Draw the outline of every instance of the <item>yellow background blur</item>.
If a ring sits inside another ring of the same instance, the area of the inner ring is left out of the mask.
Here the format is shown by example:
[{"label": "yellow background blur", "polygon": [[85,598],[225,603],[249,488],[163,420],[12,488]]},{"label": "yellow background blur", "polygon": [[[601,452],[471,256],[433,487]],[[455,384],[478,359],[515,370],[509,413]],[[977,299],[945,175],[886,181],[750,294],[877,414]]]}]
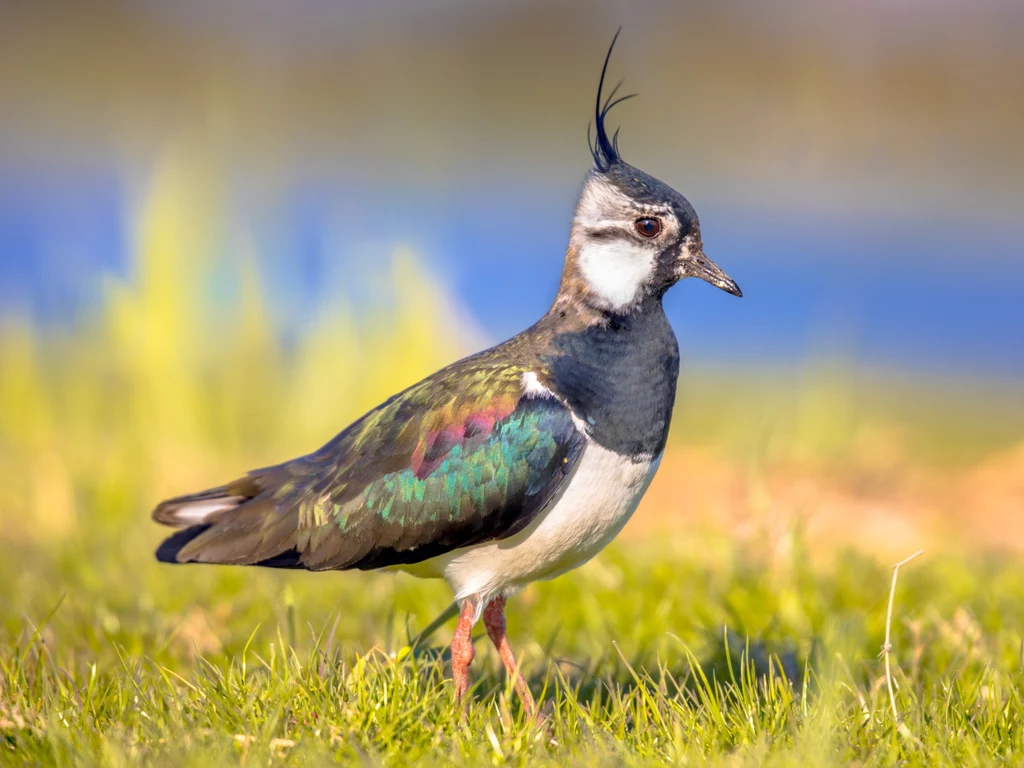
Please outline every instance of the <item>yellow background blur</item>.
[{"label": "yellow background blur", "polygon": [[744,287],[743,303],[686,285],[669,298],[669,312],[684,347],[684,370],[670,454],[630,532],[718,527],[739,539],[782,548],[795,525],[815,540],[897,554],[922,546],[1024,548],[1024,430],[1020,222],[1024,167],[1024,12],[1014,3],[863,3],[515,4],[485,8],[469,3],[165,3],[7,4],[0,13],[0,324],[0,547],[43,546],[97,529],[134,547],[159,539],[146,514],[155,502],[315,448],[365,410],[448,361],[527,326],[552,298],[574,196],[589,161],[584,141],[600,60],[616,26],[625,25],[612,69],[642,96],[617,110],[625,158],[679,187],[700,210],[709,251]]}]

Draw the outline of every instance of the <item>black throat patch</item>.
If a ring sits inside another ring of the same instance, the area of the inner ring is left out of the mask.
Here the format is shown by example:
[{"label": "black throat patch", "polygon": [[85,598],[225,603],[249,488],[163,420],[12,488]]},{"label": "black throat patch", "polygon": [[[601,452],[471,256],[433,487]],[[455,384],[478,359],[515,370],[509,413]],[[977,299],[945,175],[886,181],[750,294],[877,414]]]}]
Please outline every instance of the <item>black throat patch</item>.
[{"label": "black throat patch", "polygon": [[592,438],[601,446],[620,454],[633,456],[661,454],[666,442],[675,396],[679,367],[678,343],[658,298],[652,298],[628,315],[612,315],[609,324],[556,335],[553,341],[554,353],[544,361],[550,366],[555,390],[588,426]]}]

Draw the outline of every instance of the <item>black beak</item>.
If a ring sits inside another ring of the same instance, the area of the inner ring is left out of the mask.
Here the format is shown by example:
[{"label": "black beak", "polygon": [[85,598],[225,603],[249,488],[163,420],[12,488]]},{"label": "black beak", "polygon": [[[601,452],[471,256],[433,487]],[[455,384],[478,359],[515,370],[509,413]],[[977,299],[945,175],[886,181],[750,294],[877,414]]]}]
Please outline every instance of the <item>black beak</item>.
[{"label": "black beak", "polygon": [[685,264],[685,276],[696,276],[728,293],[738,297],[742,297],[742,293],[737,283],[700,250],[696,256],[687,260]]}]

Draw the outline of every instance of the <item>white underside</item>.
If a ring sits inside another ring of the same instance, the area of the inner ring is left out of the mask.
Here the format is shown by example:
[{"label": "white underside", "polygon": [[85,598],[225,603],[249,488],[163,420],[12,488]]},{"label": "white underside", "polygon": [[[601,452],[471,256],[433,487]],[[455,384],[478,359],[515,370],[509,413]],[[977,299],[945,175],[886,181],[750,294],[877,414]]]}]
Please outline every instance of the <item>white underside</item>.
[{"label": "white underside", "polygon": [[621,456],[588,440],[565,486],[526,528],[508,539],[486,543],[456,550],[420,563],[400,568],[421,577],[444,577],[452,587],[458,601],[475,595],[483,605],[493,596],[514,592],[532,581],[552,578],[587,562],[615,537],[630,518],[651,481],[662,456],[636,460]]}]

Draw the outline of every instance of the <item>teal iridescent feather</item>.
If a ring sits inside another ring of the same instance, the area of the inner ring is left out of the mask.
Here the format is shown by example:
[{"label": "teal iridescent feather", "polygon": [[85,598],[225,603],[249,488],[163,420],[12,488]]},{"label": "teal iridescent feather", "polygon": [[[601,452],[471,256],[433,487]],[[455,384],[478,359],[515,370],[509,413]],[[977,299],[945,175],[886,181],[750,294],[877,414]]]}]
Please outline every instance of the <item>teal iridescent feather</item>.
[{"label": "teal iridescent feather", "polygon": [[551,464],[559,450],[558,435],[551,431],[551,419],[544,408],[524,408],[515,412],[503,422],[499,422],[485,442],[467,451],[462,444],[454,446],[434,471],[425,478],[419,478],[411,468],[386,475],[368,486],[363,493],[365,509],[387,520],[393,506],[397,505],[407,511],[402,518],[409,525],[431,520],[454,521],[460,513],[464,494],[469,493],[475,507],[482,508],[489,499],[499,503],[504,500],[510,474],[521,476],[528,490],[549,480]]}]

